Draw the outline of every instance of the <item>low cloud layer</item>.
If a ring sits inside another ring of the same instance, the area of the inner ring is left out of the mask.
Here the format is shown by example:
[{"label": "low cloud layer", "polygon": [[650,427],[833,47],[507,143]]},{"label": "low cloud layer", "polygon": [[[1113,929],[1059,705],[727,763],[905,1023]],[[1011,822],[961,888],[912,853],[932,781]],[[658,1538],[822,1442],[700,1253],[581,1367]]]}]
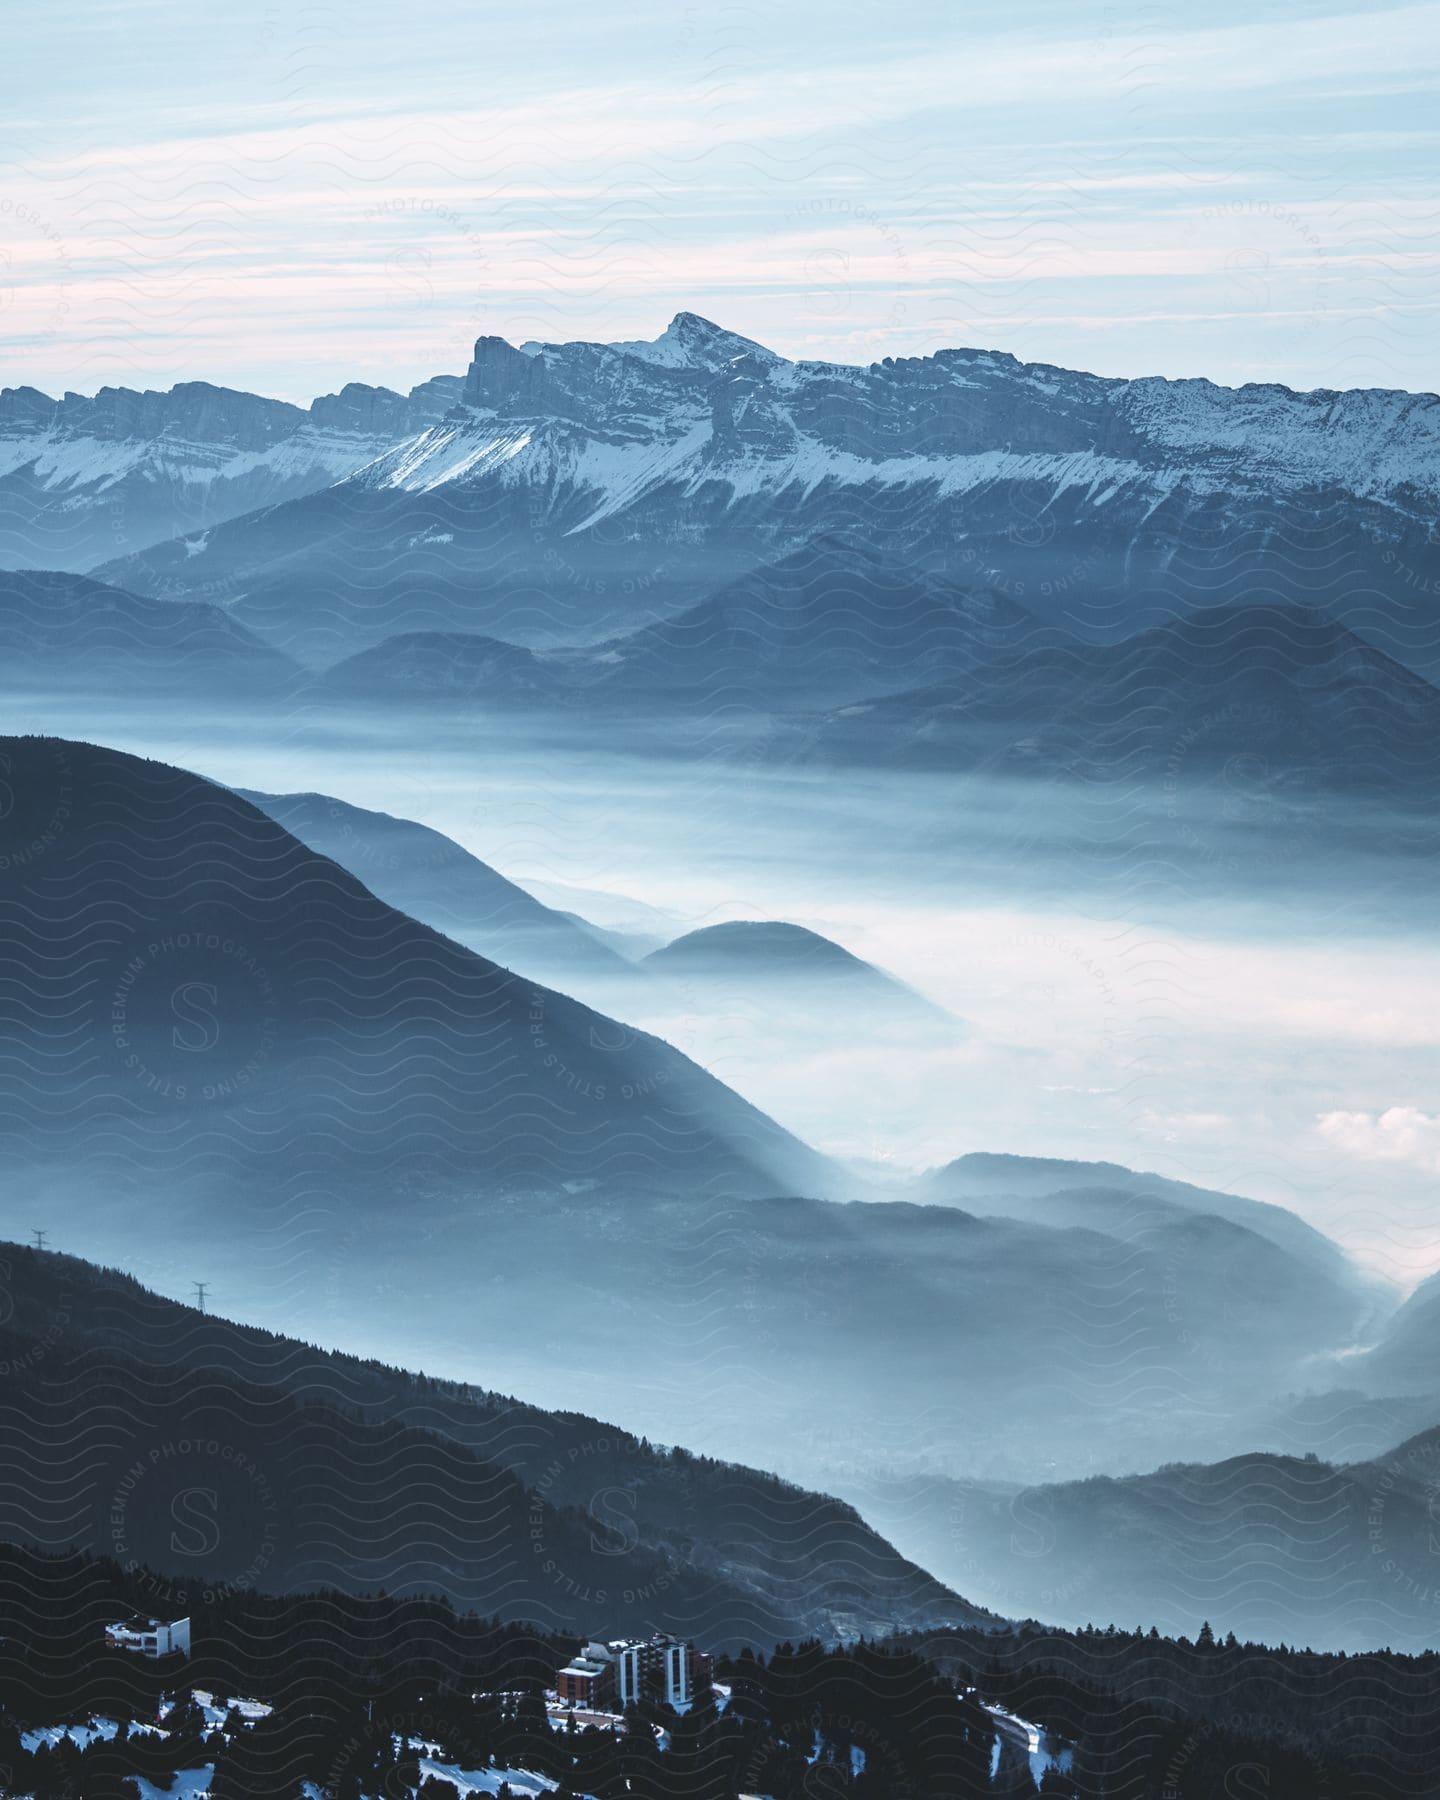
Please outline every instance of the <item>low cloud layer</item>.
[{"label": "low cloud layer", "polygon": [[1342,1153],[1363,1160],[1397,1163],[1440,1174],[1440,1115],[1428,1114],[1413,1106],[1394,1106],[1378,1113],[1358,1111],[1335,1111],[1322,1115],[1316,1124],[1321,1137]]}]

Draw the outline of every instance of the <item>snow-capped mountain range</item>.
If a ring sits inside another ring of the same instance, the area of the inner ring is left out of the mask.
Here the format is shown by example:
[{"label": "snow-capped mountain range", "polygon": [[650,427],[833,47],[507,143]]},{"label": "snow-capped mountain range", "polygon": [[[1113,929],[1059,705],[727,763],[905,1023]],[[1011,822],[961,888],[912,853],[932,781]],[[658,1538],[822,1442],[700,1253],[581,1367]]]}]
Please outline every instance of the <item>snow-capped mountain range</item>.
[{"label": "snow-capped mountain range", "polygon": [[[1440,594],[1440,552],[1431,530],[1440,484],[1440,399],[1392,391],[1295,393],[1272,385],[1225,389],[1203,380],[1108,379],[963,348],[857,367],[791,360],[685,311],[654,342],[538,344],[481,337],[463,384],[442,378],[407,397],[351,387],[305,411],[211,389],[56,403],[32,427],[31,461],[10,428],[11,473],[0,490],[9,514],[32,507],[25,561],[60,563],[68,530],[93,559],[107,507],[138,526],[103,576],[136,592],[218,598],[274,643],[318,663],[402,630],[473,630],[535,644],[572,642],[665,615],[825,531],[859,531],[951,579],[993,588],[1095,636],[1125,635],[1192,605],[1258,598],[1323,604],[1422,667],[1440,655],[1425,596]],[[166,511],[140,503],[168,486],[196,496],[190,510],[215,524],[133,553],[130,545]]]},{"label": "snow-capped mountain range", "polygon": [[155,542],[181,537],[198,549],[192,534],[244,512],[300,496],[342,479],[403,438],[441,419],[455,404],[463,385],[460,377],[439,376],[404,395],[359,383],[314,400],[308,408],[200,382],[183,383],[165,392],[106,387],[92,398],[68,392],[59,401],[30,387],[0,389],[0,567],[48,567],[82,571]]},{"label": "snow-capped mountain range", "polygon": [[723,481],[735,498],[821,485],[923,487],[939,498],[1019,474],[1100,496],[1142,481],[1165,493],[1185,481],[1216,490],[1334,485],[1364,497],[1440,494],[1440,401],[1435,396],[1364,390],[1300,394],[1271,384],[1228,390],[1204,380],[1110,379],[1027,363],[995,351],[953,350],[859,367],[792,361],[690,313],[682,313],[651,343],[511,345],[497,337],[479,338],[465,385],[463,411],[356,474],[357,483],[425,492],[456,483],[475,484],[505,469],[508,481],[562,478],[594,503],[572,530],[630,511],[681,477],[694,496],[710,481]]}]

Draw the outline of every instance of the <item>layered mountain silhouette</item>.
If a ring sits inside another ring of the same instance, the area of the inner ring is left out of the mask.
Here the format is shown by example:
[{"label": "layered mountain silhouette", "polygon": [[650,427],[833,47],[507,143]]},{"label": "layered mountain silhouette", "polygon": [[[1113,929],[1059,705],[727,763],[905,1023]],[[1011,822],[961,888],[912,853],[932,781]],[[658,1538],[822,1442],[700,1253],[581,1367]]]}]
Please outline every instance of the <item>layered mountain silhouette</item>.
[{"label": "layered mountain silhouette", "polygon": [[54,1551],[76,1548],[168,1576],[281,1593],[313,1589],[443,1595],[461,1607],[565,1630],[668,1629],[717,1645],[979,1621],[986,1615],[901,1558],[846,1505],[749,1468],[659,1448],[581,1412],[551,1413],[475,1386],[446,1383],[238,1325],[162,1298],[122,1274],[67,1257],[0,1244],[6,1308],[0,1350],[10,1374],[0,1406],[5,1475],[0,1484],[0,1538]]},{"label": "layered mountain silhouette", "polygon": [[[1179,1444],[1224,1443],[1241,1415],[1294,1388],[1307,1360],[1350,1344],[1365,1303],[1344,1270],[1208,1211],[1162,1218],[1144,1232],[974,1216],[953,1206],[835,1203],[861,1187],[668,1046],[490,962],[399,912],[239,795],[174,768],[60,739],[5,740],[0,919],[5,942],[3,1140],[9,1168],[47,1219],[115,1255],[143,1208],[149,1257],[168,1244],[190,1267],[223,1261],[228,1282],[255,1307],[301,1293],[338,1339],[394,1346],[432,1363],[482,1358],[542,1396],[593,1405],[610,1392],[634,1393],[637,1424],[672,1440],[703,1416],[707,1446],[816,1473],[895,1441],[939,1466],[1031,1478],[1064,1454],[1092,1467],[1103,1433],[1155,1461]],[[636,1395],[636,1355],[653,1373]]]},{"label": "layered mountain silhouette", "polygon": [[877,1486],[877,1516],[948,1580],[968,1578],[990,1605],[1068,1623],[1148,1620],[1165,1632],[1195,1636],[1207,1620],[1220,1635],[1333,1649],[1383,1645],[1413,1653],[1440,1648],[1435,1602],[1435,1498],[1440,1462],[1440,1431],[1432,1428],[1363,1463],[1333,1464],[1313,1455],[1255,1452],[1214,1463],[1182,1462],[1143,1474],[1092,1478],[1021,1488],[920,1479]]},{"label": "layered mountain silhouette", "polygon": [[674,617],[587,645],[562,645],[533,650],[471,632],[406,632],[341,661],[322,676],[317,691],[332,696],[383,697],[392,703],[431,706],[457,703],[587,713],[606,718],[644,708],[683,712],[694,725],[733,713],[744,715],[806,705],[819,708],[930,678],[974,674],[995,651],[1044,638],[1046,631],[1024,609],[994,592],[964,588],[915,564],[878,554],[854,532],[830,534],[780,560],[755,569]]},{"label": "layered mountain silhouette", "polygon": [[[214,604],[153,599],[59,572],[18,570],[0,576],[0,677],[12,690],[198,696],[261,706],[323,698],[430,706],[455,701],[626,721],[626,730],[674,709],[699,729],[724,714],[770,714],[765,758],[1066,779],[1099,788],[1144,784],[1175,796],[1201,790],[1236,830],[1310,830],[1321,795],[1338,791],[1407,803],[1430,793],[1440,778],[1440,689],[1311,607],[1255,605],[1202,610],[1114,644],[1086,644],[991,596],[959,594],[832,539],[749,577],[677,618],[598,645],[538,651],[469,634],[407,634],[350,658],[307,686],[295,666]],[[877,685],[930,662],[949,666],[944,682],[884,694]]]},{"label": "layered mountain silhouette", "polygon": [[241,620],[307,661],[325,664],[401,631],[467,631],[539,645],[593,640],[661,618],[831,531],[853,532],[967,590],[990,589],[1101,641],[1206,605],[1316,603],[1416,668],[1440,661],[1440,632],[1404,600],[1440,577],[1429,521],[1440,476],[1440,417],[1434,397],[1373,391],[1296,393],[1273,385],[1227,390],[1205,381],[1112,380],[964,348],[858,366],[789,361],[688,312],[652,343],[514,345],[480,337],[456,408],[328,487],[219,525],[200,543],[177,540],[107,566],[109,578],[142,591],[230,597]]},{"label": "layered mountain silhouette", "polygon": [[589,645],[556,646],[536,651],[471,632],[407,632],[351,657],[325,672],[325,692],[378,694],[425,703],[450,700],[603,710],[648,703],[685,708],[691,715],[829,705],[889,686],[905,690],[923,679],[972,673],[994,652],[1045,635],[1025,609],[991,590],[966,588],[913,562],[878,553],[856,532],[836,532],[749,572],[674,617]]},{"label": "layered mountain silhouette", "polygon": [[[844,1102],[875,1071],[917,1116],[951,1072],[965,1141],[996,1075],[967,1084],[962,1022],[825,935],[766,917],[700,928],[643,909],[613,936],[527,892],[439,831],[314,792],[261,794],[85,742],[0,737],[0,1145],[11,1224],[87,1252],[89,1264],[0,1244],[0,1537],[243,1586],[430,1594],[556,1629],[671,1629],[726,1644],[988,1623],[981,1611],[1313,1642],[1436,1650],[1440,1275],[1403,1303],[1285,1208],[1108,1164],[974,1154],[912,1179],[821,1157],[727,1083],[854,1142]],[[292,743],[309,783],[364,794],[362,757],[435,755],[456,792],[478,756],[531,755],[566,794],[564,870],[618,821],[644,847],[663,805],[691,812],[655,897],[695,892],[716,868],[784,856],[780,893],[913,871],[927,903],[1065,906],[1160,930],[1224,895],[1206,933],[1400,926],[1430,865],[1440,773],[1440,398],[1094,377],[973,349],[852,366],[794,361],[685,311],[654,342],[476,345],[468,371],[400,394],[355,384],[304,409],[194,382],[161,394],[0,392],[1,689],[29,719],[46,699],[134,701],[126,743],[209,742],[226,774],[267,780]],[[94,1263],[108,1259],[240,1314],[379,1357],[368,1362],[177,1305]],[[1332,1085],[1350,1083],[1374,1024],[1336,1029]],[[1022,1718],[995,1792],[1029,1791]],[[790,846],[785,827],[823,787],[826,816]],[[1034,1033],[1000,1034],[1022,1081]],[[1272,866],[1280,884],[1304,906],[1263,912]],[[869,903],[837,887],[836,918]]]},{"label": "layered mountain silhouette", "polygon": [[[313,1234],[277,1223],[267,1241],[232,1243],[218,1226],[184,1235],[183,1269],[223,1262],[230,1289],[269,1306],[276,1291],[321,1295],[335,1341],[384,1345],[390,1358],[455,1368],[482,1362],[502,1384],[550,1404],[597,1410],[621,1392],[635,1427],[668,1442],[689,1434],[697,1447],[774,1465],[822,1486],[857,1468],[886,1464],[1016,1480],[1040,1480],[1060,1468],[1088,1471],[1234,1450],[1336,1350],[1353,1342],[1368,1305],[1344,1271],[1330,1278],[1255,1233],[1210,1214],[1176,1215],[1128,1238],[1091,1223],[1068,1226],[978,1216],[947,1206],[773,1198],[723,1202],[678,1184],[671,1196],[622,1183],[476,1197],[473,1183],[416,1180],[387,1205],[368,1203],[366,1236],[354,1232],[355,1196],[315,1192]],[[50,1209],[68,1232],[96,1228],[104,1212],[97,1203]]]},{"label": "layered mountain silhouette", "polygon": [[182,383],[165,392],[104,388],[92,397],[69,392],[58,401],[32,387],[0,390],[0,566],[85,570],[153,543],[180,538],[191,556],[202,553],[209,528],[226,519],[323,488],[444,416],[460,396],[461,378],[441,376],[412,389],[408,396],[355,382],[307,408],[201,382]]},{"label": "layered mountain silhouette", "polygon": [[278,699],[295,691],[301,672],[298,666],[231,619],[221,608],[196,600],[165,601],[125,592],[79,575],[40,570],[0,571],[0,686],[9,691],[80,691],[123,701],[136,693],[194,701],[207,694],[249,700]]},{"label": "layered mountain silhouette", "polygon": [[828,534],[778,561],[758,567],[679,615],[598,647],[585,664],[584,678],[620,695],[651,694],[706,709],[823,705],[888,687],[907,688],[928,676],[957,678],[969,674],[999,649],[1025,641],[1039,626],[1023,608],[994,591],[963,587],[917,563],[876,551],[859,532]]},{"label": "layered mountain silhouette", "polygon": [[298,1149],[355,1170],[431,1155],[489,1185],[511,1177],[660,1179],[759,1188],[824,1177],[822,1161],[676,1051],[474,954],[376,899],[351,873],[303,844],[244,798],[181,770],[83,744],[34,737],[0,741],[7,802],[0,828],[0,917],[10,954],[3,982],[8,1082],[0,1122],[10,1152],[71,1159],[83,1151],[162,1160],[208,1156],[291,1170]]},{"label": "layered mountain silhouette", "polygon": [[1092,1226],[1127,1240],[1184,1216],[1214,1216],[1259,1236],[1325,1278],[1349,1286],[1358,1301],[1371,1291],[1336,1243],[1287,1208],[1108,1163],[972,1152],[922,1178],[921,1191],[927,1198],[964,1206],[968,1211],[1068,1227]]},{"label": "layered mountain silhouette", "polygon": [[798,925],[777,921],[738,921],[705,927],[686,934],[644,957],[644,967],[681,990],[692,1003],[726,1007],[744,1006],[765,1011],[774,1029],[783,1030],[821,1021],[833,1030],[863,1031],[880,1023],[959,1031],[959,1022],[915,990],[822,935]]},{"label": "layered mountain silhouette", "polygon": [[524,647],[472,632],[403,632],[342,660],[317,678],[315,692],[328,700],[381,699],[400,705],[431,706],[457,702],[554,706],[568,699],[571,687],[562,667]]},{"label": "layered mountain silhouette", "polygon": [[330,796],[314,794],[269,795],[248,790],[236,790],[303,843],[348,870],[383,902],[420,920],[496,963],[560,983],[577,977],[640,985],[638,972],[581,919],[544,905],[445,835],[418,822],[355,806]]},{"label": "layered mountain silhouette", "polygon": [[1366,1355],[1355,1360],[1345,1373],[1365,1385],[1370,1393],[1435,1395],[1440,1410],[1440,1273],[1421,1282],[1387,1322],[1384,1329]]},{"label": "layered mountain silhouette", "polygon": [[1256,604],[1203,609],[1109,646],[1054,641],[991,658],[977,677],[880,697],[781,730],[777,742],[786,753],[845,761],[1059,776],[1093,783],[1218,784],[1227,815],[1242,825],[1326,789],[1403,796],[1432,789],[1440,771],[1440,690],[1314,608]]},{"label": "layered mountain silhouette", "polygon": [[[5,1071],[0,1127],[9,1166],[54,1221],[112,1247],[136,1205],[188,1258],[223,1259],[231,1282],[254,1299],[321,1283],[333,1329],[441,1357],[491,1355],[497,1366],[589,1400],[632,1382],[638,1330],[654,1371],[637,1422],[673,1440],[703,1390],[708,1441],[765,1461],[787,1443],[788,1466],[824,1470],[861,1435],[892,1432],[950,1467],[1030,1476],[1060,1453],[1093,1459],[1101,1424],[1156,1461],[1178,1443],[1224,1442],[1231,1415],[1295,1388],[1308,1359],[1349,1345],[1367,1303],[1344,1267],[1207,1211],[1165,1214],[1132,1231],[1114,1217],[1033,1223],[934,1205],[834,1203],[861,1187],[666,1044],[494,964],[396,910],[240,796],[179,769],[60,739],[12,739],[0,744],[6,786],[0,861]],[[1020,1441],[1005,1426],[1022,1402],[1029,1425]],[[831,1398],[819,1417],[806,1398],[814,1384]],[[639,1321],[637,1293],[663,1302]],[[762,1200],[796,1190],[833,1198]],[[794,1378],[777,1388],[777,1357]]]}]

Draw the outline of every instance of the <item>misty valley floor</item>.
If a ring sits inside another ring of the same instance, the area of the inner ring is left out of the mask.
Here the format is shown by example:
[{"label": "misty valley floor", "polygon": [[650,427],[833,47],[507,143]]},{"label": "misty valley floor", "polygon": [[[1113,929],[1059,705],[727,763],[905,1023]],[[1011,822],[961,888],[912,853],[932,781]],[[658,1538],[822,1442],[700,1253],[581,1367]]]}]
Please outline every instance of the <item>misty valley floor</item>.
[{"label": "misty valley floor", "polygon": [[972,1149],[1119,1161],[1296,1207],[1388,1280],[1408,1285],[1430,1268],[1430,1187],[1424,1164],[1349,1117],[1423,1104],[1435,1071],[1440,972],[1427,924],[1433,860],[1411,820],[1388,821],[1364,801],[1333,801],[1318,820],[1272,834],[1263,805],[1232,804],[1206,784],[1185,795],[1085,792],[997,777],[966,782],[863,771],[846,779],[608,748],[580,731],[558,736],[542,723],[491,735],[452,721],[253,721],[99,713],[48,701],[29,716],[251,788],[331,794],[435,827],[548,900],[618,929],[661,937],[731,917],[797,919],[844,943],[947,1008],[965,1028],[950,1042],[858,1042],[844,1019],[787,1021],[782,1007],[733,1001],[716,1014],[683,990],[641,997],[598,980],[581,996],[675,1043],[809,1141],[834,1154],[911,1172]]}]

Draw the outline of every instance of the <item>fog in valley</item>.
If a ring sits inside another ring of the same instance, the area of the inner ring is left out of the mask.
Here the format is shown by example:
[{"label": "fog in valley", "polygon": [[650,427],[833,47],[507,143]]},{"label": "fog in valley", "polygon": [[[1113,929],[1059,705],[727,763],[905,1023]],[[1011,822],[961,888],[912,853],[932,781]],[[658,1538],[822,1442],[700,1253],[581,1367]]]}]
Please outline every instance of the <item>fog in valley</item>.
[{"label": "fog in valley", "polygon": [[1430,81],[1440,34],[1417,8],[1070,17],[1046,8],[658,8],[638,15],[370,8],[86,8],[17,14],[11,200],[0,217],[0,1518],[0,1795],[25,1800],[1100,1800],[1416,1800],[1440,1795],[1440,609],[1440,396],[1434,379]]},{"label": "fog in valley", "polygon": [[149,717],[46,698],[34,724],[178,764],[228,784],[283,794],[308,790],[431,826],[548,903],[616,933],[633,953],[722,921],[780,919],[808,927],[890,974],[953,1016],[948,1023],[856,1017],[812,994],[800,1001],[675,973],[649,983],[522,969],[674,1044],[815,1147],[895,1181],[973,1150],[1115,1162],[1288,1205],[1337,1240],[1384,1281],[1403,1291],[1440,1264],[1431,1203],[1440,1129],[1426,1113],[1440,1050],[1440,961],[1430,937],[1433,862],[1406,840],[1414,827],[1361,798],[1292,805],[1235,776],[1109,791],[983,775],[963,780],[869,769],[832,774],[722,757],[681,757],[544,722],[330,716],[259,729],[253,718]]},{"label": "fog in valley", "polygon": [[[228,1316],[765,1469],[843,1498],[941,1582],[994,1611],[1078,1624],[1125,1601],[1179,1633],[1210,1615],[1273,1640],[1420,1643],[1440,1325],[1436,1088],[1440,977],[1432,925],[1435,692],[1405,667],[1308,611],[1221,609],[1098,649],[934,592],[928,579],[827,540],[656,635],[544,662],[485,639],[421,638],[370,652],[363,679],[277,668],[219,616],[177,654],[152,603],[123,599],[119,643],[146,649],[135,694],[74,662],[63,685],[15,683],[12,728],[110,747],[71,778],[77,748],[26,751],[33,836],[14,865],[54,1006],[28,1052],[44,1078],[19,1094],[17,1166],[33,1218],[180,1300],[199,1282]],[[1357,1526],[1342,1542],[1342,1596],[1317,1610],[1315,1577],[1381,1484],[1393,1492],[1400,1607]],[[1252,1603],[1227,1522],[1281,1493],[1277,1590]],[[941,642],[950,683],[863,702],[896,607],[911,671]],[[94,863],[44,860],[48,819],[89,793]],[[111,924],[115,981],[97,986],[64,923],[78,905]],[[209,916],[220,948],[169,964],[171,932]],[[1121,1567],[1103,1551],[1141,1513],[1153,1554]],[[874,621],[858,652],[826,599],[837,586]],[[64,578],[15,578],[34,632]],[[195,1038],[197,1000],[215,999],[218,1039]]]}]

